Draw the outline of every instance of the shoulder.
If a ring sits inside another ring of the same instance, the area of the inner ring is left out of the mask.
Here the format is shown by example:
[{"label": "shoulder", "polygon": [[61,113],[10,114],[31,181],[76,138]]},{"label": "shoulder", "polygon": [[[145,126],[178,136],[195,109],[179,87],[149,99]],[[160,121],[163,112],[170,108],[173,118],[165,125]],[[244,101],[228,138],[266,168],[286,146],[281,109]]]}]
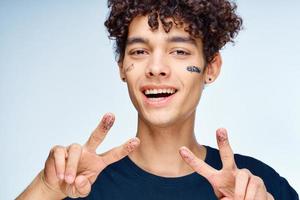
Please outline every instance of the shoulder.
[{"label": "shoulder", "polygon": [[[261,161],[255,158],[249,156],[238,154],[234,154],[235,161],[238,168],[241,169],[245,168],[249,170],[254,175],[259,177],[263,180],[268,191],[278,198],[291,199],[298,199],[298,196],[296,192],[289,184],[287,180],[279,175],[272,167]],[[222,169],[222,164],[218,149],[213,148],[207,146],[207,156],[205,161],[212,166],[217,169]],[[291,197],[293,198],[286,198]]]}]

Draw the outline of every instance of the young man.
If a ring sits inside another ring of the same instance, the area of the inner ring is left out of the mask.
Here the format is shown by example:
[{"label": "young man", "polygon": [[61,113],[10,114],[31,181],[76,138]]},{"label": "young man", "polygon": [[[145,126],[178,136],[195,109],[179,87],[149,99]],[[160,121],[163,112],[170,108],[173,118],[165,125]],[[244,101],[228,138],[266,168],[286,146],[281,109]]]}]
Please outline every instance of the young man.
[{"label": "young man", "polygon": [[255,199],[259,200],[286,199],[298,199],[297,193],[291,188],[286,180],[278,175],[272,168],[257,160],[246,156],[234,155],[228,141],[226,129],[218,129],[216,134],[219,151],[210,147],[201,145],[196,141],[194,131],[195,113],[205,84],[210,84],[218,77],[222,63],[219,51],[227,42],[231,41],[240,29],[242,20],[235,14],[235,6],[226,0],[166,0],[160,1],[112,0],[108,2],[111,12],[105,24],[112,38],[116,40],[116,49],[121,79],[127,84],[130,98],[138,113],[137,137],[130,140],[124,144],[100,155],[96,155],[96,150],[113,124],[114,120],[113,114],[106,114],[85,145],[73,144],[67,147],[59,146],[53,147],[43,169],[28,188],[17,199],[56,199],[84,197],[88,199],[114,200],[141,199],[170,199],[174,200],[181,199],[187,200],[202,199]]}]

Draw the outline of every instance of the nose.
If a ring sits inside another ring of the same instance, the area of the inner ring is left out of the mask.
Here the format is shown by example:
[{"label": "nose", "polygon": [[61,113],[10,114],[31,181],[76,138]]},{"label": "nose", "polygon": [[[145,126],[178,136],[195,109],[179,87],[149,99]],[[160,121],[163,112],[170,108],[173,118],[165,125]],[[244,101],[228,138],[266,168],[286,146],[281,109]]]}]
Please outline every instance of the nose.
[{"label": "nose", "polygon": [[152,55],[152,56],[149,61],[148,65],[146,69],[146,77],[151,78],[157,78],[161,79],[162,78],[166,78],[170,76],[170,72],[171,72],[170,68],[167,63],[165,58],[164,58],[163,54],[159,54],[155,55]]}]

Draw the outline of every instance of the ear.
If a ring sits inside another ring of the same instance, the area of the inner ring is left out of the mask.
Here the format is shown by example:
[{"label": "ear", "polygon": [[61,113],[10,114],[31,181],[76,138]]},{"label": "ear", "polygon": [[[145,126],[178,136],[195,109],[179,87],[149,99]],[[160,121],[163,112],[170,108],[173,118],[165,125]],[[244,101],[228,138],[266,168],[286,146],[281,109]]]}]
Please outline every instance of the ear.
[{"label": "ear", "polygon": [[125,74],[123,64],[120,60],[118,63],[119,69],[119,73],[120,77],[123,82],[126,82]]},{"label": "ear", "polygon": [[204,72],[204,80],[206,84],[208,84],[214,82],[217,78],[220,73],[221,70],[222,60],[221,56],[219,52],[217,52],[214,57],[212,61],[209,63],[207,65]]}]

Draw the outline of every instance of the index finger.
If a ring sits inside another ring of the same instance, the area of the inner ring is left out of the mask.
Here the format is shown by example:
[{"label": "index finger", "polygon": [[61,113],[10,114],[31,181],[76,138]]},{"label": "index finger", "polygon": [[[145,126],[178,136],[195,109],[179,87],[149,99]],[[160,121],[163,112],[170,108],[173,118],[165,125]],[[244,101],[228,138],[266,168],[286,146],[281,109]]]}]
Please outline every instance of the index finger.
[{"label": "index finger", "polygon": [[85,145],[86,148],[91,151],[96,151],[97,148],[101,143],[104,139],[109,130],[112,126],[115,120],[115,116],[111,113],[106,113],[103,117],[101,121],[94,131],[92,133]]},{"label": "index finger", "polygon": [[136,137],[131,139],[124,144],[118,147],[116,147],[104,153],[99,155],[102,159],[106,166],[111,164],[119,160],[120,160],[129,154],[139,146],[140,142],[140,140]]},{"label": "index finger", "polygon": [[232,170],[232,169],[236,168],[236,166],[234,158],[234,154],[229,143],[228,136],[226,129],[222,128],[221,128],[217,130],[216,134],[217,138],[217,142],[219,149],[221,160],[222,160],[223,168],[226,169]]},{"label": "index finger", "polygon": [[198,158],[186,147],[181,147],[180,150],[179,150],[182,157],[187,164],[194,170],[199,174],[206,178],[208,180],[210,180],[210,177],[217,173],[217,170],[212,167],[205,162],[205,161]]}]

